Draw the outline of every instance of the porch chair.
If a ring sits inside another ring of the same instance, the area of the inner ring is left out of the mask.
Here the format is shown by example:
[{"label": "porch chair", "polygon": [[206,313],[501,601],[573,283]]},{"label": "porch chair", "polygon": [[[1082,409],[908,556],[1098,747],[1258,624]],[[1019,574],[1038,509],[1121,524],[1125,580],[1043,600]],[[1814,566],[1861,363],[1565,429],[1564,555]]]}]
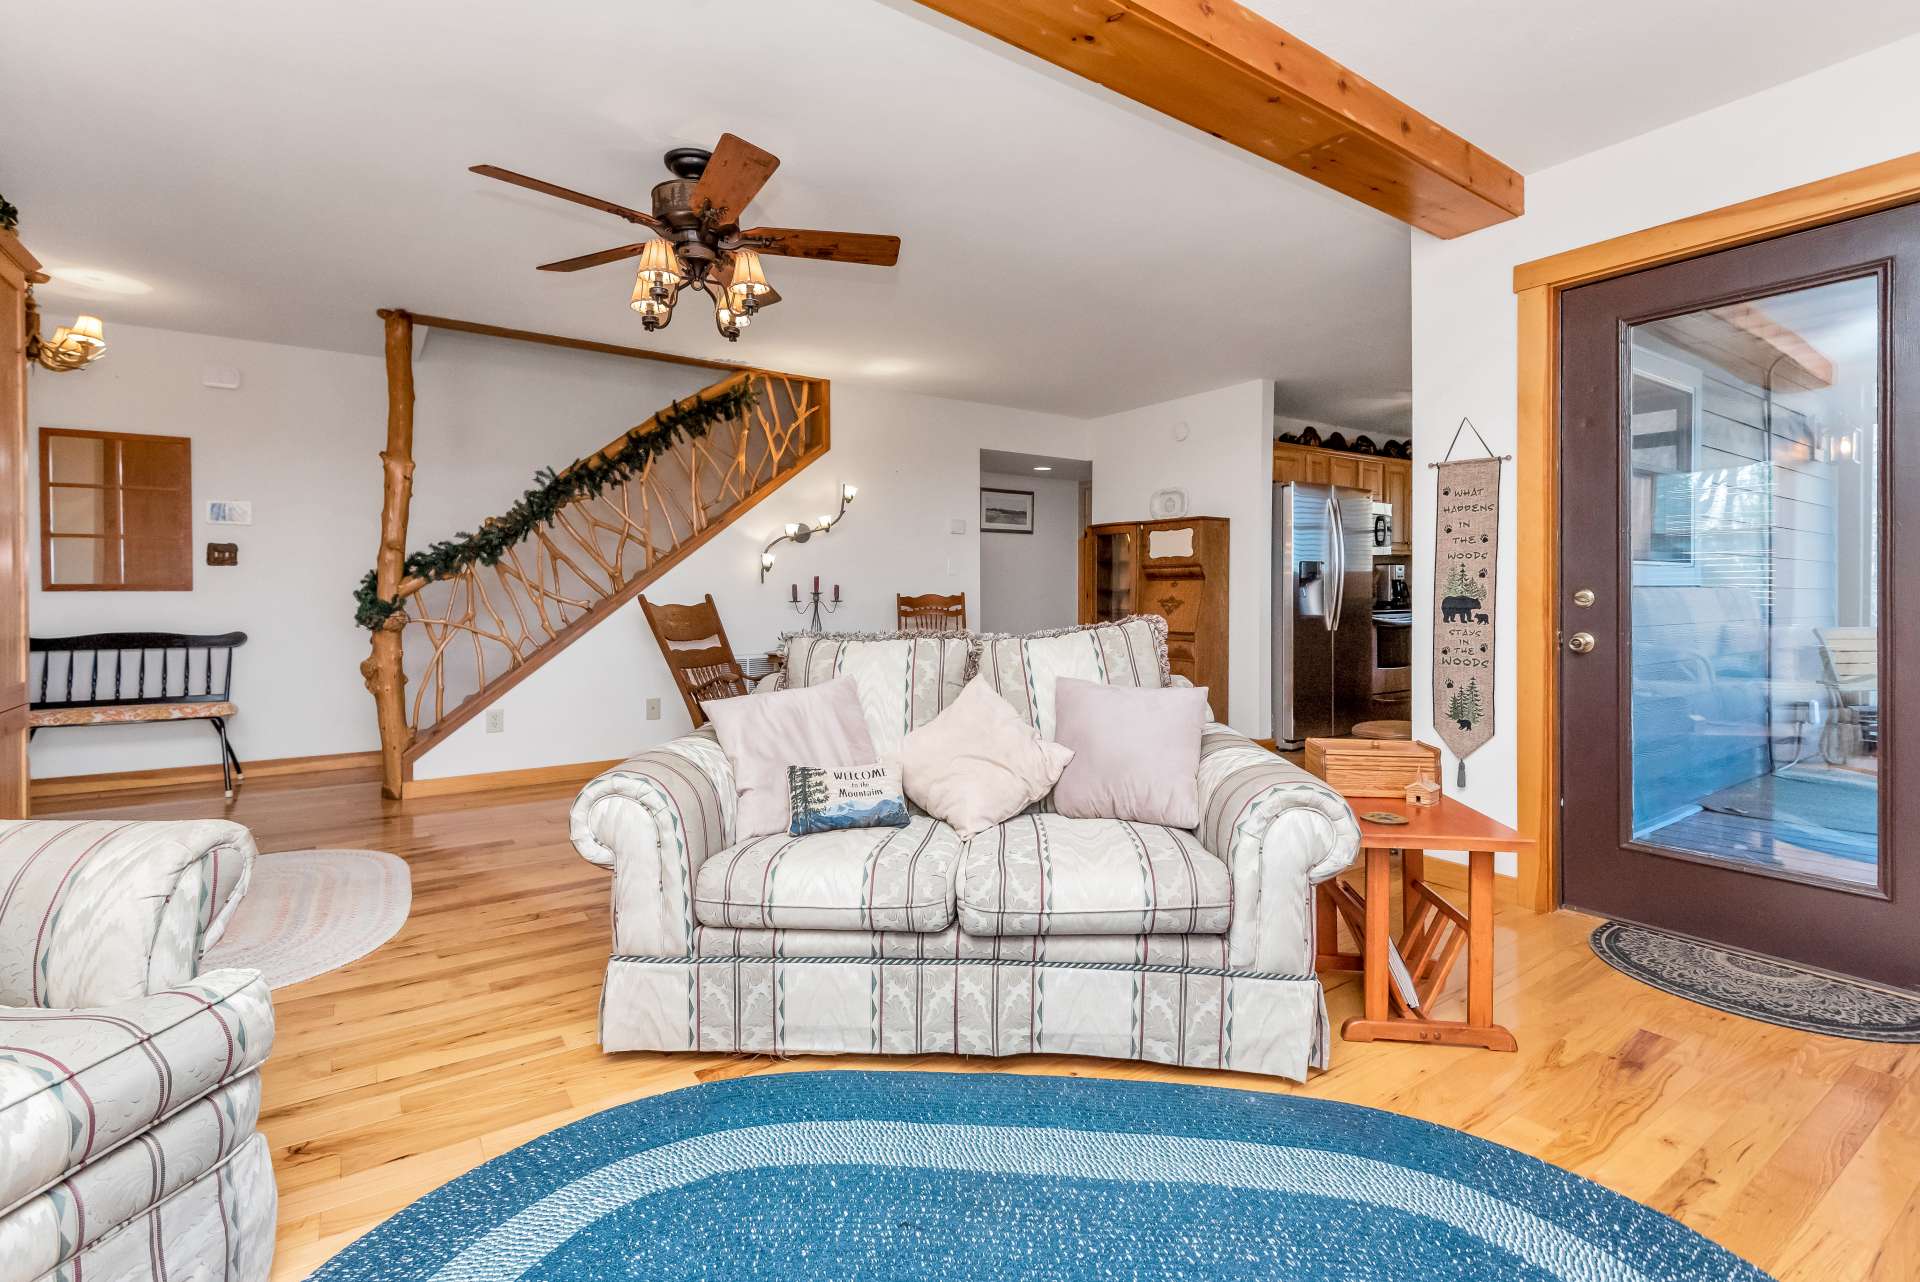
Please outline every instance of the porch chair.
[{"label": "porch chair", "polygon": [[967,625],[965,593],[955,595],[927,594],[913,596],[896,594],[897,612],[897,628],[902,631],[964,631]]},{"label": "porch chair", "polygon": [[697,728],[708,721],[700,706],[701,700],[731,697],[748,693],[751,685],[735,658],[710,593],[697,605],[656,605],[641,595],[639,602],[685,704],[693,725]]},{"label": "porch chair", "polygon": [[1876,628],[1833,627],[1813,629],[1820,646],[1823,676],[1831,697],[1831,712],[1821,733],[1821,754],[1830,765],[1844,765],[1857,746],[1878,744],[1878,645]]}]

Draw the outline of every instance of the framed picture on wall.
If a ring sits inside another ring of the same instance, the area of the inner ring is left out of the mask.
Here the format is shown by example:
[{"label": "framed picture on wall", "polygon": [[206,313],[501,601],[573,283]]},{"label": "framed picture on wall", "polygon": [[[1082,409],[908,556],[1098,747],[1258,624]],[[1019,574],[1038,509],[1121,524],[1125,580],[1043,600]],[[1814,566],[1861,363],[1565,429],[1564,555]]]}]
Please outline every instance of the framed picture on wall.
[{"label": "framed picture on wall", "polygon": [[982,487],[979,527],[982,532],[995,532],[1029,534],[1034,532],[1035,495],[1033,491],[998,489]]}]

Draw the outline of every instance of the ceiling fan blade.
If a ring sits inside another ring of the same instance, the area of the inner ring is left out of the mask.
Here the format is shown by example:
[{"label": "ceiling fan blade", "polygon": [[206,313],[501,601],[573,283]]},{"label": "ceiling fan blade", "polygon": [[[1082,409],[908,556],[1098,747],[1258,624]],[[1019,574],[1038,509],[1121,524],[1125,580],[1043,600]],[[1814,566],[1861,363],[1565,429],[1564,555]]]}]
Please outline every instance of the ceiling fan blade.
[{"label": "ceiling fan blade", "polygon": [[737,221],[739,214],[764,186],[780,163],[777,157],[728,132],[721,136],[691,197],[691,206],[696,212],[710,207],[721,223]]},{"label": "ceiling fan blade", "polygon": [[556,272],[570,272],[601,265],[637,256],[642,253],[648,241],[643,241],[590,254],[539,265],[538,270]]},{"label": "ceiling fan blade", "polygon": [[658,230],[662,225],[649,214],[605,200],[492,165],[471,166],[471,172],[618,216],[629,221]]},{"label": "ceiling fan blade", "polygon": [[813,230],[762,227],[742,231],[737,239],[742,247],[751,246],[766,254],[882,266],[895,266],[901,242],[898,236]]}]

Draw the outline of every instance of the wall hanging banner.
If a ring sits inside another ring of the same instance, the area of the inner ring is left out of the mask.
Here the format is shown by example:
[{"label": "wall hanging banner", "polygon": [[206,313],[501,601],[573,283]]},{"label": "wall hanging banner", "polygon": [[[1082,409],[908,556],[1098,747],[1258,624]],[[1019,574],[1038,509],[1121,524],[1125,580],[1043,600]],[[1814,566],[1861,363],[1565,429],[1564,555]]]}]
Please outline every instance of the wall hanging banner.
[{"label": "wall hanging banner", "polygon": [[1494,690],[1495,614],[1501,461],[1500,457],[1437,463],[1437,490],[1432,661],[1433,719],[1439,737],[1460,762],[1456,786],[1465,786],[1465,760],[1493,735],[1495,724]]}]

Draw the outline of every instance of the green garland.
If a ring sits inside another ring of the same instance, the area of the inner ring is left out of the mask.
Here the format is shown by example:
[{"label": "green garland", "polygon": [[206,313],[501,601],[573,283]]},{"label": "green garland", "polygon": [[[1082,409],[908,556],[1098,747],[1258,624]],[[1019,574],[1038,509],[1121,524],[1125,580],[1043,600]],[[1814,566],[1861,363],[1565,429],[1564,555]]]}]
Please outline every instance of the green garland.
[{"label": "green garland", "polygon": [[[435,581],[453,578],[475,564],[491,566],[543,524],[550,527],[564,508],[581,498],[594,498],[640,473],[653,460],[683,440],[702,438],[714,425],[738,417],[756,402],[751,386],[746,381],[707,398],[696,396],[676,403],[654,416],[650,423],[631,430],[617,447],[578,462],[557,475],[551,468],[536,473],[535,484],[500,517],[486,522],[477,533],[464,532],[406,556],[401,577]],[[375,631],[402,609],[401,603],[378,596],[376,571],[368,571],[355,592],[357,625]]]}]

